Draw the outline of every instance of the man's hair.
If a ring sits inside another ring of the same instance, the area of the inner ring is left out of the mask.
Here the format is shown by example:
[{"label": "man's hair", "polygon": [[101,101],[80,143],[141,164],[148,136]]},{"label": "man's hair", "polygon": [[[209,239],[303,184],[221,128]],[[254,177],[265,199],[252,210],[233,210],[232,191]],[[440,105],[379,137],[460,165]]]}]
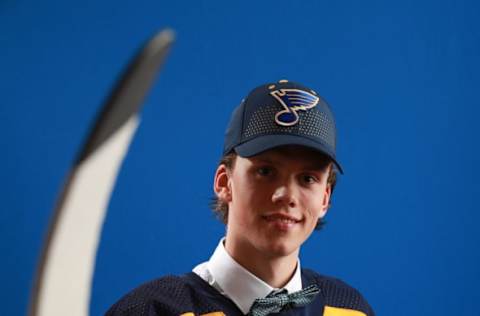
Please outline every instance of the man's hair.
[{"label": "man's hair", "polygon": [[[227,225],[228,219],[228,204],[220,199],[215,195],[211,200],[210,207],[220,221]],[[225,165],[228,171],[232,171],[234,166],[237,155],[236,153],[232,151],[221,158],[217,166]],[[327,185],[329,185],[331,189],[331,196],[336,184],[336,171],[333,167],[333,163],[331,162],[328,164],[332,165],[329,169],[329,174],[327,180]],[[325,224],[324,218],[320,218],[317,223],[315,230],[320,230]],[[331,199],[330,199],[328,207],[329,209],[331,206]]]}]

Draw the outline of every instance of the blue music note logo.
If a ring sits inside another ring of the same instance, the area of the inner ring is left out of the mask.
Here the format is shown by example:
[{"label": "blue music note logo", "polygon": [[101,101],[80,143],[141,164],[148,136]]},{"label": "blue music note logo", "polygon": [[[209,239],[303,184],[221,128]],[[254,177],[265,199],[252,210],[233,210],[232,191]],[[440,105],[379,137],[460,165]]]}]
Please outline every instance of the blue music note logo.
[{"label": "blue music note logo", "polygon": [[314,107],[318,104],[320,98],[313,94],[302,90],[296,89],[281,89],[273,91],[269,93],[278,100],[285,109],[275,114],[275,122],[280,125],[285,126],[293,126],[298,122],[299,118],[297,111],[305,111]]}]

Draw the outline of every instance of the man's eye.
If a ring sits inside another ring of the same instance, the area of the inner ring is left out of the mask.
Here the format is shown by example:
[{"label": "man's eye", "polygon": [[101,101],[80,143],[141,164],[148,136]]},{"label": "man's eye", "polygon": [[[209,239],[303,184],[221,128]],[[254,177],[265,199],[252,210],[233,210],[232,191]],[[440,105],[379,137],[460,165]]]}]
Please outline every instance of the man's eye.
[{"label": "man's eye", "polygon": [[262,176],[268,176],[272,174],[273,172],[273,170],[271,168],[267,167],[261,167],[257,169],[257,173]]},{"label": "man's eye", "polygon": [[304,175],[302,178],[303,182],[308,184],[312,184],[318,182],[318,181],[317,177],[316,177],[312,175]]}]

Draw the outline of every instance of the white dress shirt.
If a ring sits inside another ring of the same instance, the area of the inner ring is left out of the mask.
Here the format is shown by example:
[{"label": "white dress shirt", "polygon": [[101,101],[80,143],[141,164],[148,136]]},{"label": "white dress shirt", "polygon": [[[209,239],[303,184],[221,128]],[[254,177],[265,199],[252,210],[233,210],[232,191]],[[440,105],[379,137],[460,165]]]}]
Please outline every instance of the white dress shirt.
[{"label": "white dress shirt", "polygon": [[[225,238],[222,238],[209,261],[199,264],[192,271],[215,288],[222,294],[231,299],[244,314],[248,313],[255,299],[265,297],[274,290],[279,290],[272,287],[247,270],[234,260],[226,251],[224,245]],[[302,285],[300,265],[300,261],[297,259],[297,266],[294,274],[290,280],[283,289],[286,289],[290,293],[301,290]]]}]

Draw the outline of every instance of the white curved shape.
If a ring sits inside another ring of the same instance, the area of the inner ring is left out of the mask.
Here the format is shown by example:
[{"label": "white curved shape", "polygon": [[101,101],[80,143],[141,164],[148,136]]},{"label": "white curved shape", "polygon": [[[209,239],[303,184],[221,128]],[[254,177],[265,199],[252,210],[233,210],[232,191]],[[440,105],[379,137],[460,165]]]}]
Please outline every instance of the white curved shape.
[{"label": "white curved shape", "polygon": [[59,211],[59,217],[52,233],[50,246],[46,255],[45,270],[39,285],[39,297],[37,311],[39,316],[87,316],[89,312],[90,294],[97,249],[105,216],[118,173],[131,141],[139,124],[139,115],[132,115],[119,129],[76,168],[71,176],[69,185],[64,194],[64,199]]}]

